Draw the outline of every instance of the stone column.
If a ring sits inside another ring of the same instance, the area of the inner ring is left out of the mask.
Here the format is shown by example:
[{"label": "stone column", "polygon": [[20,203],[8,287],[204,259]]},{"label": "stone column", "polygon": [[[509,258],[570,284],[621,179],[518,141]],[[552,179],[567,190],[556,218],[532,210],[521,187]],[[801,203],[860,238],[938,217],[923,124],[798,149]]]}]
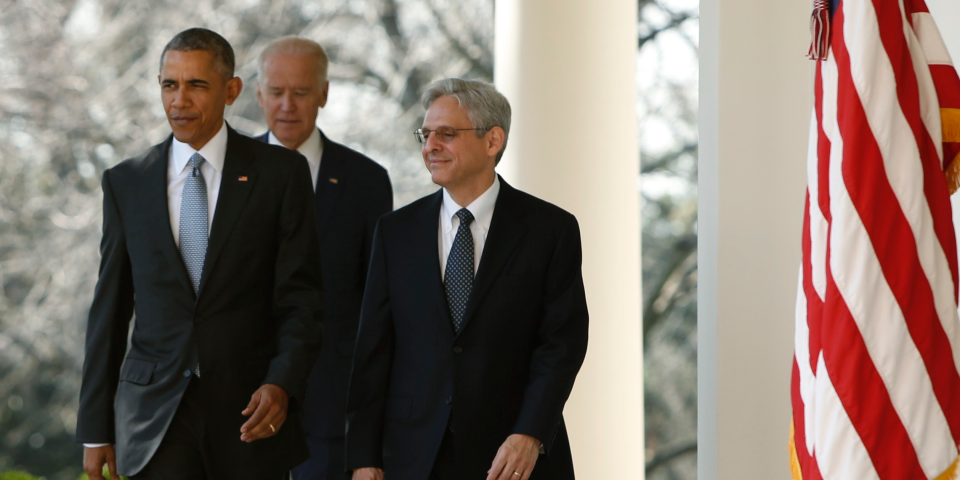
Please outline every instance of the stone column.
[{"label": "stone column", "polygon": [[583,271],[590,315],[590,339],[587,357],[565,412],[578,477],[583,479],[644,478],[640,256],[639,171],[635,87],[637,2],[630,0],[591,2],[579,0],[496,0],[495,83],[513,105],[513,121],[508,146],[499,170],[507,182],[574,213],[579,220],[583,245]]},{"label": "stone column", "polygon": [[808,23],[813,1],[773,2],[766,0],[701,0],[700,95],[698,349],[698,476],[699,480],[791,479],[787,449],[791,414],[790,391],[794,319],[806,179],[807,140],[812,104],[812,62],[804,58],[810,41]]}]

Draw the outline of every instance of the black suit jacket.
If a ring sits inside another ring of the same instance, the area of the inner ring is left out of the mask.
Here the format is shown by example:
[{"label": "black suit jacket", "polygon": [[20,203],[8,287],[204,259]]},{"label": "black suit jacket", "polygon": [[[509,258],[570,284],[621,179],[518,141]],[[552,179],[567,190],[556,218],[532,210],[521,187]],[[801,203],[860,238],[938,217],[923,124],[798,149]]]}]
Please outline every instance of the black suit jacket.
[{"label": "black suit jacket", "polygon": [[[386,170],[370,158],[345,146],[330,140],[320,131],[323,148],[318,178],[313,179],[316,186],[315,203],[316,220],[320,241],[323,287],[326,297],[324,308],[324,340],[320,355],[310,374],[303,413],[303,423],[309,433],[323,437],[343,437],[345,428],[344,418],[350,369],[374,231],[379,218],[393,209],[392,187]],[[268,132],[256,138],[264,142],[268,142]]]},{"label": "black suit jacket", "polygon": [[542,441],[548,453],[540,456],[531,479],[573,479],[572,461],[561,412],[586,354],[588,317],[581,272],[581,250],[578,224],[573,216],[559,208],[513,188],[501,179],[501,187],[460,333],[454,333],[441,281],[438,248],[438,225],[443,193],[438,192],[384,217],[379,221],[363,305],[348,400],[346,446],[348,468],[382,467],[390,480],[427,479],[447,424],[453,428],[459,479],[483,479],[503,441],[512,433],[528,434]]},{"label": "black suit jacket", "polygon": [[[298,464],[309,456],[299,416],[307,377],[321,344],[322,324],[318,244],[306,161],[298,154],[241,136],[230,128],[222,179],[198,295],[194,292],[171,231],[168,210],[166,173],[172,136],[139,157],[124,161],[103,173],[103,231],[100,273],[89,317],[77,429],[79,443],[116,443],[119,473],[134,475],[148,462],[161,441],[191,377],[188,371],[199,360],[202,376],[199,381],[210,448],[218,478],[259,479],[272,472]],[[278,384],[291,395],[288,419],[277,435],[248,444],[240,441],[240,426],[248,419],[240,414],[255,390],[265,383]],[[127,353],[128,324],[135,310],[136,319]]]}]

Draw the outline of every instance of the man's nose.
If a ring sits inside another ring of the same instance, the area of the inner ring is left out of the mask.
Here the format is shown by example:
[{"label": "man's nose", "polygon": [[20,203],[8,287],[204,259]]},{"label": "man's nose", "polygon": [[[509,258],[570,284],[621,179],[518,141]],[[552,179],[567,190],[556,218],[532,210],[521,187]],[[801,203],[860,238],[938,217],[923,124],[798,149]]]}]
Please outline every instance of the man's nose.
[{"label": "man's nose", "polygon": [[281,109],[288,112],[296,109],[296,105],[294,101],[293,97],[291,93],[284,93],[281,98]]},{"label": "man's nose", "polygon": [[172,99],[171,105],[176,108],[182,108],[189,105],[190,99],[185,89],[181,87],[177,89]]},{"label": "man's nose", "polygon": [[434,152],[440,150],[441,144],[442,143],[438,140],[438,136],[436,132],[429,132],[429,133],[424,140],[422,148],[424,152]]}]

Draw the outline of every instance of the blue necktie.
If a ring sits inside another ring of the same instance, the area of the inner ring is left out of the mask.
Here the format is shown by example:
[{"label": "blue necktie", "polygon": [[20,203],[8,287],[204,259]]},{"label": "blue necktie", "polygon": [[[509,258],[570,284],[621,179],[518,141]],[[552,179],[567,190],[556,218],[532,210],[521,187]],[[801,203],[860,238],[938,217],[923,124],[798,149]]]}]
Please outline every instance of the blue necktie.
[{"label": "blue necktie", "polygon": [[462,208],[455,215],[461,220],[447,260],[444,281],[448,305],[455,332],[460,332],[466,307],[473,286],[474,274],[474,242],[469,226],[474,218],[469,210]]},{"label": "blue necktie", "polygon": [[191,281],[194,291],[198,292],[208,244],[208,205],[207,188],[200,168],[205,160],[199,153],[195,153],[189,160],[190,171],[183,189],[180,216],[179,237],[180,251]]}]

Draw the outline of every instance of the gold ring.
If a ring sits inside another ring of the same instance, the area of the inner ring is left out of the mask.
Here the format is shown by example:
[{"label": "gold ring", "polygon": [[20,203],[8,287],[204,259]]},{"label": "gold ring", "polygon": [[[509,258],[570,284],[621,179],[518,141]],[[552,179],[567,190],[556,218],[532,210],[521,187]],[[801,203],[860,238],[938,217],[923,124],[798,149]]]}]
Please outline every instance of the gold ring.
[{"label": "gold ring", "polygon": [[269,424],[269,426],[272,432],[275,433],[276,433],[276,431],[275,427],[271,424]]},{"label": "gold ring", "polygon": [[522,474],[516,471],[514,471],[513,474],[515,476],[522,476]]}]

